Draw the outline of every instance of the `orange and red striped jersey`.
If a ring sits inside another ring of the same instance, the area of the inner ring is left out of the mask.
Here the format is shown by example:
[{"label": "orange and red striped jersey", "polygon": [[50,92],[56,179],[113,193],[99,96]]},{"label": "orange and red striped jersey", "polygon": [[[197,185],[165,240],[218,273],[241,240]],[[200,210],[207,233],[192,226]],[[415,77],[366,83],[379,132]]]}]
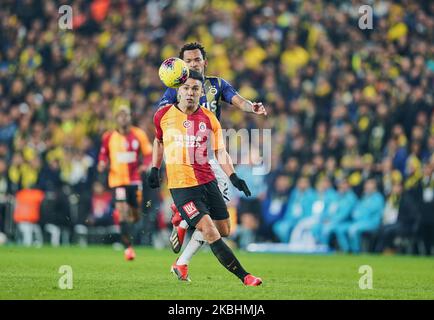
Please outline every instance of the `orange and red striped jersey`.
[{"label": "orange and red striped jersey", "polygon": [[109,171],[108,182],[111,188],[119,186],[132,185],[141,183],[141,178],[138,169],[140,165],[140,155],[142,155],[142,164],[147,165],[150,163],[152,155],[152,147],[146,134],[144,131],[137,127],[132,126],[127,134],[123,135],[118,131],[108,131],[103,135],[101,148],[99,154],[99,162],[108,163],[110,167]]},{"label": "orange and red striped jersey", "polygon": [[221,126],[215,115],[206,108],[200,107],[192,114],[188,115],[180,110],[175,105],[169,104],[158,109],[154,116],[154,123],[156,131],[156,138],[164,143],[164,152],[168,181],[168,189],[190,187],[208,183],[216,178],[209,164],[208,147],[213,151],[225,148]]}]

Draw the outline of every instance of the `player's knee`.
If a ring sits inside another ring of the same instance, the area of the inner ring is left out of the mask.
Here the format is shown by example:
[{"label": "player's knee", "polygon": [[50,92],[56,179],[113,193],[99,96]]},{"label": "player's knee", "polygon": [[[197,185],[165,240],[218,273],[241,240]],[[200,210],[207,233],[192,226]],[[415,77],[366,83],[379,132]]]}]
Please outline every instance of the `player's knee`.
[{"label": "player's knee", "polygon": [[223,237],[228,237],[230,233],[230,229],[227,225],[226,227],[224,227],[220,230],[219,231],[220,235]]},{"label": "player's knee", "polygon": [[212,221],[208,215],[205,215],[199,222],[196,226],[197,229],[202,232],[204,239],[209,243],[213,242],[217,240],[221,237],[219,232]]},{"label": "player's knee", "polygon": [[138,208],[130,208],[128,212],[129,212],[129,221],[132,223],[137,223],[140,219],[140,213]]},{"label": "player's knee", "polygon": [[229,220],[228,222],[218,223],[216,223],[216,226],[218,231],[222,237],[228,237],[230,234],[230,225]]},{"label": "player's knee", "polygon": [[120,221],[128,221],[128,213],[129,209],[127,203],[125,202],[117,202],[115,206],[116,210],[118,210],[119,216]]},{"label": "player's knee", "polygon": [[221,238],[221,236],[217,229],[216,230],[215,226],[209,226],[211,227],[206,226],[205,228],[201,230],[202,233],[205,240],[209,243],[211,243]]}]

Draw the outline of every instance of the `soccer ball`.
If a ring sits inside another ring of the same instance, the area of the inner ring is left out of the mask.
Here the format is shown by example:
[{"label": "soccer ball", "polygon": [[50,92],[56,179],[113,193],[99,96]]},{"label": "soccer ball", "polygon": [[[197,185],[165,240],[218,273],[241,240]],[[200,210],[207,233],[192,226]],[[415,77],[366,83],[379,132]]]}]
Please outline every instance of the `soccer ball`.
[{"label": "soccer ball", "polygon": [[161,80],[167,87],[174,88],[178,88],[186,81],[189,76],[189,69],[186,63],[181,59],[175,57],[171,57],[163,61],[159,69],[159,76]]}]

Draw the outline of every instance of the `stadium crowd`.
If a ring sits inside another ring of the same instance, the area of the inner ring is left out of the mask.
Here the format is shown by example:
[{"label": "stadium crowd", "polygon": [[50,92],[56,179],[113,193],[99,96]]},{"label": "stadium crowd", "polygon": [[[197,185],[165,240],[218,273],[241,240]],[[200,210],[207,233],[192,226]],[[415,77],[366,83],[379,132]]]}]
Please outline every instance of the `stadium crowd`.
[{"label": "stadium crowd", "polygon": [[[347,252],[371,251],[384,252],[400,250],[430,254],[434,239],[434,1],[365,1],[373,7],[373,30],[358,28],[360,2],[356,1],[185,0],[167,1],[113,0],[73,1],[73,30],[59,29],[59,7],[68,1],[7,0],[0,3],[0,231],[12,241],[36,231],[40,244],[50,234],[53,245],[81,240],[93,226],[108,227],[117,223],[105,178],[95,170],[102,132],[114,127],[113,110],[120,104],[129,104],[135,123],[153,137],[152,116],[165,89],[158,77],[158,67],[165,58],[176,55],[185,42],[200,41],[207,50],[209,62],[206,73],[227,79],[246,99],[264,102],[268,117],[245,113],[224,105],[221,120],[223,128],[272,128],[272,171],[262,176],[252,176],[252,163],[237,168],[253,191],[250,199],[236,193],[231,204],[235,222],[231,238],[243,249],[255,241],[286,242],[303,247],[321,244]],[[145,186],[144,219],[137,225],[136,242],[163,246],[170,224],[170,196],[164,187],[159,194]],[[20,241],[31,243],[31,238]]]}]

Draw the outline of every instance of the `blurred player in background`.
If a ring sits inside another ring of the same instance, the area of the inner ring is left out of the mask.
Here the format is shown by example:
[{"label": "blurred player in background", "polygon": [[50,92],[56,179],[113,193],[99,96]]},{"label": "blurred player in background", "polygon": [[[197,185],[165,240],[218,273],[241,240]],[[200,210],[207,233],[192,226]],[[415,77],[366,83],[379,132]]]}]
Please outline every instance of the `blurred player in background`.
[{"label": "blurred player in background", "polygon": [[106,132],[103,136],[101,148],[99,154],[98,167],[98,171],[102,172],[109,167],[108,183],[113,192],[114,198],[116,202],[115,207],[118,210],[120,218],[121,240],[125,248],[124,254],[126,260],[133,260],[135,257],[135,253],[132,247],[131,225],[139,220],[142,197],[142,187],[141,172],[144,172],[151,162],[152,154],[152,147],[145,132],[138,127],[132,126],[130,109],[127,105],[123,104],[115,111],[115,115],[117,126],[116,130]]},{"label": "blurred player in background", "polygon": [[[202,107],[206,108],[212,112],[219,121],[221,114],[221,101],[231,104],[243,111],[254,113],[260,115],[267,115],[266,109],[261,102],[252,102],[240,96],[237,92],[228,82],[221,78],[205,75],[205,70],[208,63],[207,58],[207,54],[203,46],[199,43],[186,43],[180,50],[179,57],[185,61],[190,69],[200,73],[204,76],[203,88],[203,94],[200,98],[199,103]],[[170,239],[173,251],[176,253],[181,249],[188,224],[184,221],[176,210],[176,206],[172,205],[173,217],[172,219],[173,229]],[[203,238],[199,231],[195,231],[192,236],[190,241],[177,261],[177,265],[187,268],[188,264],[195,253],[199,250],[203,243]],[[227,177],[222,170],[215,159],[211,156],[210,163],[217,180],[219,188],[226,202],[230,202],[229,186]],[[172,104],[178,102],[177,90],[172,88],[168,88],[159,103],[159,108],[167,104]]]},{"label": "blurred player in background", "polygon": [[[158,110],[154,117],[156,132],[153,149],[152,169],[148,179],[150,188],[156,188],[160,186],[159,172],[164,154],[165,158],[168,182],[168,187],[177,208],[185,221],[204,237],[201,241],[205,240],[210,246],[213,253],[224,267],[238,277],[246,286],[257,286],[261,284],[262,280],[246,272],[230,249],[221,238],[229,234],[229,214],[214,173],[209,163],[208,146],[215,157],[219,165],[235,187],[250,197],[251,193],[244,180],[240,179],[235,172],[230,156],[226,151],[220,123],[212,112],[199,105],[199,99],[202,94],[203,74],[190,70],[190,75],[186,82],[178,89],[178,103],[165,105]],[[174,263],[172,270],[180,280],[189,281],[188,270]]]}]

